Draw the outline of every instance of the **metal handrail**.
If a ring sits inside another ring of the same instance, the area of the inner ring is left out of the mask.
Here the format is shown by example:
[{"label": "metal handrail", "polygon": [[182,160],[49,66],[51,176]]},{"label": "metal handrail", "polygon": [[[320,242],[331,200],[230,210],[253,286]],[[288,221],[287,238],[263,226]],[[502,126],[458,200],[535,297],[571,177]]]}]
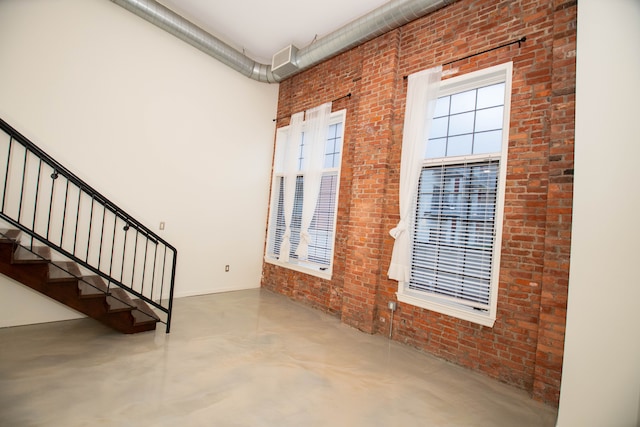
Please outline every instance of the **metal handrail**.
[{"label": "metal handrail", "polygon": [[[109,286],[114,285],[150,304],[165,315],[166,333],[170,330],[177,257],[177,251],[174,247],[108,199],[38,147],[0,117],[0,129],[7,135],[3,138],[0,132],[0,151],[7,146],[4,155],[0,152],[0,187],[1,192],[0,218],[29,235],[32,247],[34,239],[51,248],[107,281]],[[56,184],[60,180],[64,186],[63,190]],[[136,239],[127,239],[132,234]]]}]

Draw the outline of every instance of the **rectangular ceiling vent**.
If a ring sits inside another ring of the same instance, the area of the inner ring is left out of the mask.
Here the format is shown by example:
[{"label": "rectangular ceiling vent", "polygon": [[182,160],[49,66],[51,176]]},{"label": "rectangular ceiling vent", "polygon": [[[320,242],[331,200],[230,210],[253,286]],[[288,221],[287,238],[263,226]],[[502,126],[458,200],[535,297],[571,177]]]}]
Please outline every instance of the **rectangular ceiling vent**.
[{"label": "rectangular ceiling vent", "polygon": [[292,45],[290,45],[273,55],[272,60],[272,67],[271,71],[275,74],[280,75],[285,75],[297,71],[298,67],[294,63],[295,57],[299,49]]}]

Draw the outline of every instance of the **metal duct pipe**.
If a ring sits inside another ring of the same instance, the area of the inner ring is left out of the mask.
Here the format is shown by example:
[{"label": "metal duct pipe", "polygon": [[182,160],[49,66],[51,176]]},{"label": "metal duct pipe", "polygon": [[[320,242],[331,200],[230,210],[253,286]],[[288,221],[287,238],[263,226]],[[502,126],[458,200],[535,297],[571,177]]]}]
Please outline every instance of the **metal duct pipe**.
[{"label": "metal duct pipe", "polygon": [[361,17],[298,51],[291,61],[295,68],[274,75],[270,65],[258,63],[154,0],[110,0],[204,52],[244,75],[257,81],[271,83],[280,81],[336,55],[452,3],[457,0],[394,0]]},{"label": "metal duct pipe", "polygon": [[[375,38],[452,3],[457,0],[393,0],[388,3],[357,19],[298,51],[294,61],[300,71],[317,64],[329,58]],[[282,78],[289,77],[288,76],[279,76]]]}]

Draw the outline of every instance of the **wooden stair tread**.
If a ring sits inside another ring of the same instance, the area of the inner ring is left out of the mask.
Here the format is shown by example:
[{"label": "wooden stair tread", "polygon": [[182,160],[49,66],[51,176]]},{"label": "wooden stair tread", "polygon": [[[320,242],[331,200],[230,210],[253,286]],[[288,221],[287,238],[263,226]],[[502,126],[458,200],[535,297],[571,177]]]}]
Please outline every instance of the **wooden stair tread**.
[{"label": "wooden stair tread", "polygon": [[144,316],[153,319],[153,321],[160,321],[160,319],[148,304],[143,301],[144,300],[138,299],[134,299],[133,302],[138,312],[142,313]]},{"label": "wooden stair tread", "polygon": [[0,243],[12,243],[17,241],[21,233],[21,231],[16,229],[0,229]]},{"label": "wooden stair tread", "polygon": [[30,250],[19,245],[14,252],[12,262],[19,264],[40,263],[45,263],[49,261],[51,257],[51,251],[49,247],[45,246],[35,246]]},{"label": "wooden stair tread", "polygon": [[95,275],[91,276],[85,276],[78,282],[78,286],[80,293],[80,298],[99,297],[104,296],[108,294],[108,289],[103,279],[100,276]]},{"label": "wooden stair tread", "polygon": [[132,315],[134,318],[134,325],[152,324],[156,324],[159,320],[154,317],[150,316],[145,313],[138,310],[134,310],[132,311]]},{"label": "wooden stair tread", "polygon": [[107,302],[110,308],[109,311],[113,312],[120,311],[130,311],[134,309],[134,305],[131,299],[126,292],[119,288],[115,287],[111,289],[110,294],[107,298]]},{"label": "wooden stair tread", "polygon": [[58,262],[49,264],[49,282],[64,282],[71,281],[80,277],[81,273],[77,265],[73,262]]}]

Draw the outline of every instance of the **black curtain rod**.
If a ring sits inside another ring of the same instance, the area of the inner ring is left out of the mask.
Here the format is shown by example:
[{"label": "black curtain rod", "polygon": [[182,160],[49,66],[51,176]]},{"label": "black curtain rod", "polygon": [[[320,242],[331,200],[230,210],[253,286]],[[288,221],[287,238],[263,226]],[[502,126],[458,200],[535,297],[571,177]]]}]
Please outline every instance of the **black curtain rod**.
[{"label": "black curtain rod", "polygon": [[[522,43],[526,41],[526,36],[524,36],[519,39],[509,42],[486,50],[468,55],[442,64],[444,66],[448,65],[483,54],[512,45],[517,43],[520,49]],[[407,80],[408,76],[403,76],[403,79]]]},{"label": "black curtain rod", "polygon": [[[336,102],[343,99],[347,98],[351,98],[352,94],[350,93],[348,93],[348,94],[338,98],[335,99],[331,102]],[[291,116],[282,116],[274,119],[272,120],[275,122],[278,120],[289,117]]]}]

